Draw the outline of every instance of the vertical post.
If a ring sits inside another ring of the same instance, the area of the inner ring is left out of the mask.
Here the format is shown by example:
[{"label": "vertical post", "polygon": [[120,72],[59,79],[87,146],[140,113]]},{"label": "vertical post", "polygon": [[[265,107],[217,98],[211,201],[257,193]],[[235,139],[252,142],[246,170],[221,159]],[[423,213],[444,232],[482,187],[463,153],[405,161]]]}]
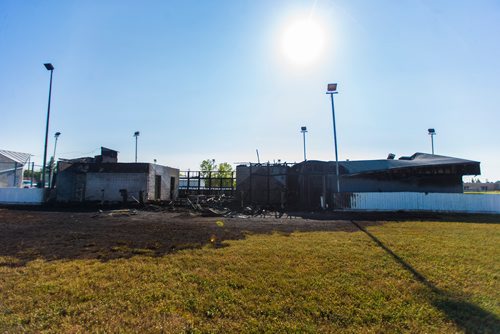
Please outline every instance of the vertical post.
[{"label": "vertical post", "polygon": [[209,179],[208,177],[209,185],[209,189],[208,194],[210,195],[212,192],[212,173],[210,170],[209,175]]},{"label": "vertical post", "polygon": [[306,136],[307,128],[306,126],[302,126],[301,129],[301,131],[303,135],[303,147],[304,161],[307,161],[306,154]]},{"label": "vertical post", "polygon": [[49,184],[49,188],[52,188],[53,186],[53,178],[54,170],[56,166],[56,151],[58,139],[60,132],[56,132],[55,137],[55,139],[54,150],[52,159],[54,166],[50,165],[50,169]]},{"label": "vertical post", "polygon": [[234,194],[234,172],[235,171],[231,172],[231,181],[230,179],[231,185],[231,196],[235,195]]},{"label": "vertical post", "polygon": [[137,155],[138,141],[138,137],[140,134],[140,132],[139,131],[135,131],[133,136],[135,137],[135,163],[137,163]]},{"label": "vertical post", "polygon": [[434,155],[434,143],[433,138],[436,133],[435,129],[433,128],[429,128],[428,131],[429,136],[430,134],[431,139],[431,143],[432,155]]},{"label": "vertical post", "polygon": [[17,187],[17,162],[14,162],[14,174],[13,187]]},{"label": "vertical post", "polygon": [[31,187],[33,187],[34,171],[34,160],[31,164]]},{"label": "vertical post", "polygon": [[222,194],[223,192],[223,181],[222,174],[223,173],[219,172],[219,194]]},{"label": "vertical post", "polygon": [[304,161],[307,161],[306,156],[306,135],[304,130],[303,135],[303,147],[304,157]]},{"label": "vertical post", "polygon": [[198,173],[198,182],[197,193],[199,196],[201,189],[201,179],[202,175],[200,170]]},{"label": "vertical post", "polygon": [[432,151],[432,155],[434,155],[434,145],[433,140],[434,134],[431,134],[431,141]]},{"label": "vertical post", "polygon": [[270,205],[270,164],[268,161],[267,166],[267,204]]},{"label": "vertical post", "polygon": [[48,188],[51,188],[51,182],[53,169],[52,167],[52,163],[53,159],[51,159],[53,158],[49,159],[48,174],[48,181],[47,179]]},{"label": "vertical post", "polygon": [[190,181],[190,172],[188,169],[187,174],[187,187],[186,191],[187,195],[189,195]]},{"label": "vertical post", "polygon": [[249,172],[249,202],[252,203],[252,164],[250,161]]},{"label": "vertical post", "polygon": [[42,169],[42,187],[45,188],[46,174],[45,176],[46,170],[46,164],[47,150],[48,138],[49,122],[50,116],[51,96],[52,83],[53,71],[53,67],[50,71],[50,77],[49,92],[48,105],[46,123],[45,140],[44,149],[44,153]]},{"label": "vertical post", "polygon": [[322,177],[322,198],[323,200],[321,204],[322,204],[322,209],[326,209],[327,207],[326,187],[326,179],[327,177],[325,173]]},{"label": "vertical post", "polygon": [[138,136],[135,136],[135,163],[137,163],[137,154],[138,140]]},{"label": "vertical post", "polygon": [[338,153],[337,146],[336,127],[335,117],[334,106],[334,102],[333,93],[330,93],[331,98],[332,112],[333,123],[334,137],[335,154],[336,164],[336,169],[337,189],[337,193],[341,192],[340,191],[340,177],[339,172]]}]

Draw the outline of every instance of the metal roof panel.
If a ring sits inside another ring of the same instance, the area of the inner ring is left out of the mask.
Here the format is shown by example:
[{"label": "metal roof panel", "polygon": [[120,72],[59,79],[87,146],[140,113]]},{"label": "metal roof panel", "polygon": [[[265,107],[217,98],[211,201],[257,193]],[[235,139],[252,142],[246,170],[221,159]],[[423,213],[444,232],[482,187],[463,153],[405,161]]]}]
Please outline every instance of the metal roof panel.
[{"label": "metal roof panel", "polygon": [[0,150],[0,155],[1,155],[15,162],[19,163],[23,165],[27,163],[30,158],[31,154],[4,150]]}]

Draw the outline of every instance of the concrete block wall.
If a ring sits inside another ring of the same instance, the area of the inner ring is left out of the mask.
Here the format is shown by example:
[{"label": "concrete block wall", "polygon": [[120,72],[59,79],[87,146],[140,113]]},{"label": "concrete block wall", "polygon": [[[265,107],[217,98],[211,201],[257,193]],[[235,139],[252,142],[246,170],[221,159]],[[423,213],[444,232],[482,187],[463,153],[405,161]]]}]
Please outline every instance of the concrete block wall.
[{"label": "concrete block wall", "polygon": [[86,178],[85,201],[99,201],[103,200],[113,202],[119,202],[123,199],[120,190],[125,188],[127,191],[129,201],[133,201],[132,196],[138,200],[140,199],[140,192],[142,191],[144,198],[147,198],[148,188],[147,190],[148,175],[145,173],[87,173]]}]

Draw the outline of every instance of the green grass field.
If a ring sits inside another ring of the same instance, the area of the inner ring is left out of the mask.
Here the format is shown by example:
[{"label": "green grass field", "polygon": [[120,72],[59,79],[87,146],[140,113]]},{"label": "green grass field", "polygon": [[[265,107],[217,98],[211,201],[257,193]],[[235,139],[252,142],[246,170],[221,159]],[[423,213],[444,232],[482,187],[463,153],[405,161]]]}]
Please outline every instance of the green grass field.
[{"label": "green grass field", "polygon": [[500,332],[500,225],[492,223],[412,222],[389,222],[376,225],[357,222],[366,231],[298,232],[248,235],[245,239],[224,241],[225,247],[217,248],[206,246],[200,249],[188,249],[158,257],[151,256],[147,250],[136,252],[136,256],[105,261],[93,259],[36,260],[15,267],[16,259],[8,256],[0,257],[0,332],[62,332],[67,333],[94,332],[241,333],[281,333],[354,332],[367,333],[406,332],[415,333]]}]

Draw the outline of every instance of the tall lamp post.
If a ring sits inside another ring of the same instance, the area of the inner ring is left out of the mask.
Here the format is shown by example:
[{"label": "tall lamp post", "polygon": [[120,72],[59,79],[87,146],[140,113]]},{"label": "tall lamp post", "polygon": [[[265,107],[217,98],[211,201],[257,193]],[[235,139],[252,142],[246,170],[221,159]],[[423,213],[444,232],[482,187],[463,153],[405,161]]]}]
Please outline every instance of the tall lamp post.
[{"label": "tall lamp post", "polygon": [[329,94],[331,97],[332,114],[333,122],[334,142],[335,150],[336,170],[337,188],[337,193],[340,193],[340,177],[339,173],[338,152],[337,147],[336,126],[335,118],[334,103],[334,99],[333,95],[338,93],[337,90],[337,83],[330,83],[332,84],[328,84],[326,94]]},{"label": "tall lamp post", "polygon": [[436,134],[435,129],[433,128],[429,128],[428,131],[428,133],[431,137],[431,143],[432,151],[432,155],[434,155],[434,143],[433,138]]},{"label": "tall lamp post", "polygon": [[50,165],[50,172],[49,183],[49,187],[52,187],[53,185],[53,175],[55,166],[56,156],[56,150],[58,138],[61,134],[60,132],[56,132],[54,135],[55,139],[53,157],[52,155],[52,160],[54,164],[54,166]]},{"label": "tall lamp post", "polygon": [[137,149],[138,141],[138,137],[140,134],[140,132],[138,131],[136,131],[133,136],[135,137],[135,161],[137,164]]},{"label": "tall lamp post", "polygon": [[306,156],[306,138],[307,128],[306,126],[302,126],[301,128],[301,132],[303,135],[303,147],[304,161],[307,161]]},{"label": "tall lamp post", "polygon": [[46,128],[45,134],[44,153],[42,171],[42,183],[41,187],[45,188],[46,178],[46,165],[47,151],[48,135],[49,125],[50,113],[51,97],[52,81],[54,66],[50,63],[45,63],[44,65],[47,70],[50,71],[50,81],[49,90],[48,107],[47,111]]}]

